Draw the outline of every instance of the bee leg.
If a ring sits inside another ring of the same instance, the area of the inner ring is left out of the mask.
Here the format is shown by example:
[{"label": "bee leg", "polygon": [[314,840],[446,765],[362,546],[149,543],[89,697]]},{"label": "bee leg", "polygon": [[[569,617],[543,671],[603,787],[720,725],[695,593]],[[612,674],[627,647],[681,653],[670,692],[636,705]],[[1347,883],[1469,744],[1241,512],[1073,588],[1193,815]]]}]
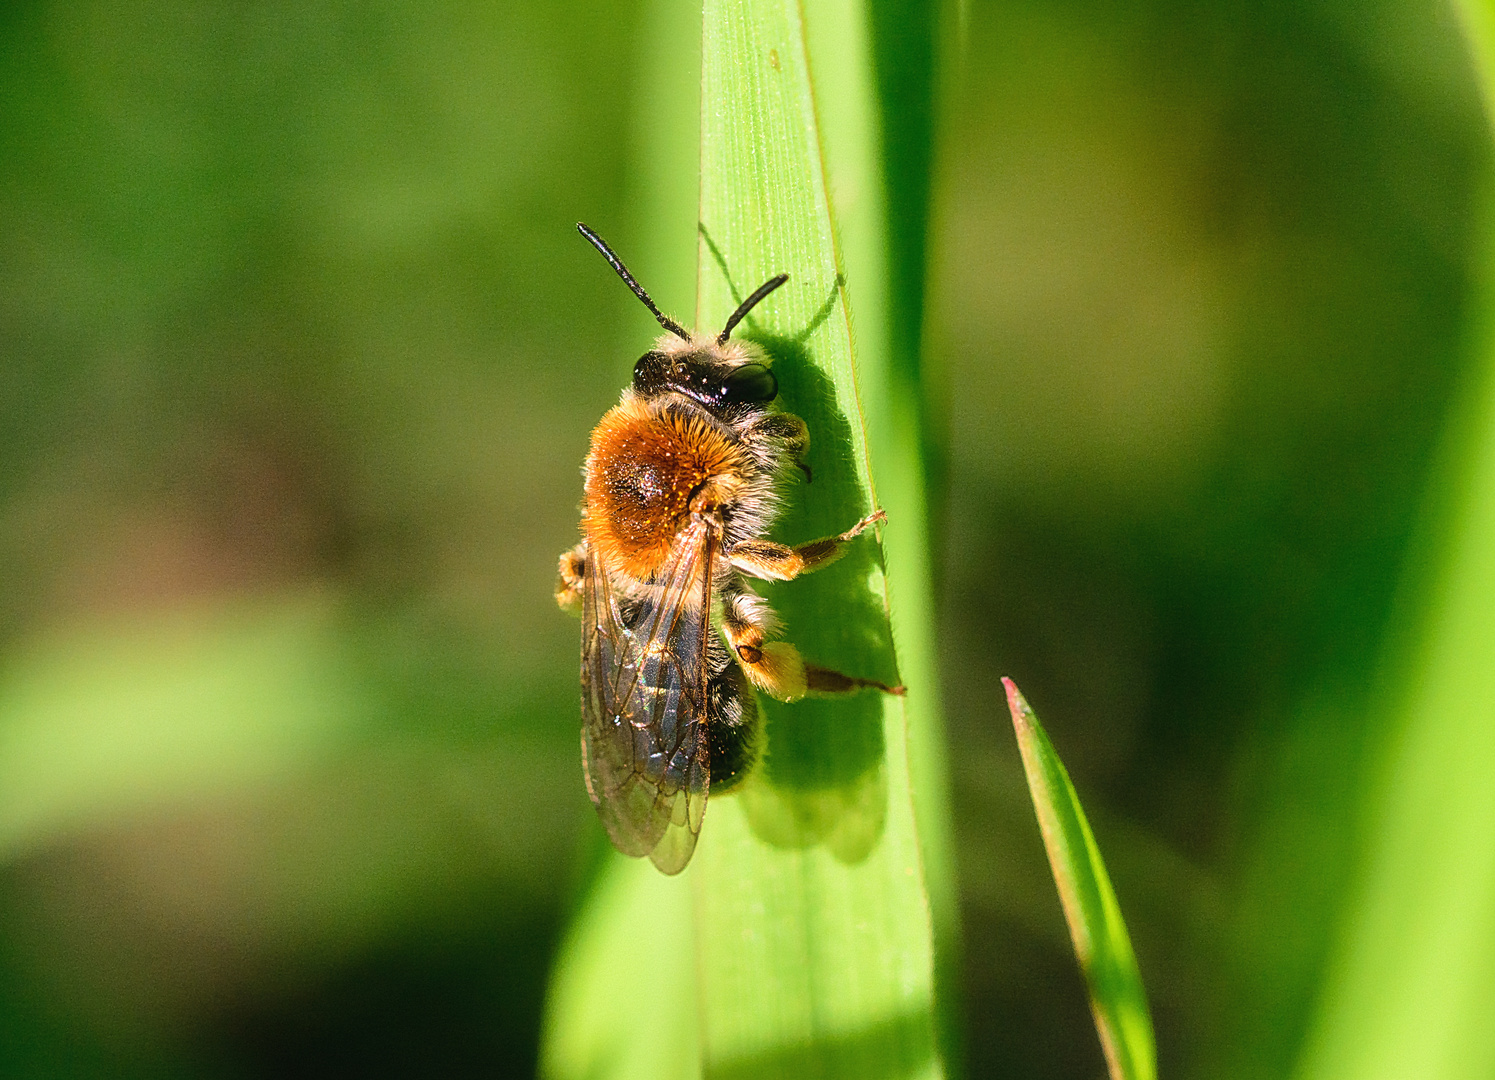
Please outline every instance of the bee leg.
[{"label": "bee leg", "polygon": [[805,671],[808,692],[817,695],[835,695],[852,693],[865,688],[873,688],[892,695],[902,696],[907,692],[904,686],[889,686],[879,681],[850,676],[832,670],[806,664]]},{"label": "bee leg", "polygon": [[890,687],[880,682],[856,677],[805,663],[796,648],[787,642],[766,640],[779,629],[777,617],[767,602],[738,580],[725,586],[722,597],[722,626],[740,666],[754,686],[778,700],[789,702],[800,700],[808,693],[828,695],[851,693],[867,687],[902,695],[903,687]]},{"label": "bee leg", "polygon": [[729,562],[737,570],[759,578],[771,580],[788,580],[831,564],[843,554],[845,545],[873,524],[884,522],[887,515],[880,509],[861,520],[844,533],[793,547],[765,540],[749,540],[738,543],[727,554]]},{"label": "bee leg", "polygon": [[767,602],[738,580],[724,586],[722,597],[722,628],[741,668],[753,685],[776,699],[788,702],[797,701],[805,695],[807,686],[804,663],[795,647],[785,642],[766,640],[778,630],[779,620]]},{"label": "bee leg", "polygon": [[785,413],[769,413],[749,426],[741,433],[742,440],[765,467],[774,468],[784,455],[804,473],[807,483],[812,479],[811,470],[804,460],[809,445],[809,433],[804,421],[797,416]]},{"label": "bee leg", "polygon": [[563,610],[574,613],[579,613],[586,568],[586,550],[585,541],[560,555],[557,581],[555,589],[555,597],[558,604]]}]

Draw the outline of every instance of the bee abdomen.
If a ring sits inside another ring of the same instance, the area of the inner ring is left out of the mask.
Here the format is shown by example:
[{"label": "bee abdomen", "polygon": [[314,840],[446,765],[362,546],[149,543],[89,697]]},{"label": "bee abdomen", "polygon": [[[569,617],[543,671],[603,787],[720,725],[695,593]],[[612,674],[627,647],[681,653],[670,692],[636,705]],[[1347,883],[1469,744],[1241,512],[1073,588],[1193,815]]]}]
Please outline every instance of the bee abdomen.
[{"label": "bee abdomen", "polygon": [[724,649],[712,648],[711,653],[711,673],[707,694],[707,733],[712,791],[720,794],[732,790],[745,778],[757,762],[761,751],[759,714],[756,701],[737,664],[730,661]]}]

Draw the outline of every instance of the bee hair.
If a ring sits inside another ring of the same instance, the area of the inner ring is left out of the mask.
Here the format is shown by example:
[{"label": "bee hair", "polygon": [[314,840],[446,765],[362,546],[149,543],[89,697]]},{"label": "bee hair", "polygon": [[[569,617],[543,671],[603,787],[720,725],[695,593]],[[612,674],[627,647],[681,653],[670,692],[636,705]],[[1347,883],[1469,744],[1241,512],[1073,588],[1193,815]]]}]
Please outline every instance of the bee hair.
[{"label": "bee hair", "polygon": [[[619,258],[599,235],[583,223],[577,222],[577,229],[604,257],[620,277],[666,330],[687,341],[691,340],[691,335],[679,324],[662,313],[646,291],[634,278]],[[756,292],[751,300],[755,303],[761,297]],[[728,325],[734,325],[739,315],[734,315],[734,321]],[[753,305],[749,303],[743,306],[749,308]],[[758,292],[767,295],[761,288]],[[740,308],[741,315],[747,313]],[[724,330],[722,340],[726,340]]]}]

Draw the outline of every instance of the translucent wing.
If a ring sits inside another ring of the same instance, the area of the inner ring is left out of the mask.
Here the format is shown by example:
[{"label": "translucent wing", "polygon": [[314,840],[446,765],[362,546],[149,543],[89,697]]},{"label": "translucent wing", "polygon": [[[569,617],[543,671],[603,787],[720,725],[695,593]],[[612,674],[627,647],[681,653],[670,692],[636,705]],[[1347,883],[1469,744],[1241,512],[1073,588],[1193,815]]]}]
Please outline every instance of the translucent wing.
[{"label": "translucent wing", "polygon": [[583,594],[581,667],[583,760],[589,793],[616,848],[630,856],[648,855],[660,870],[671,875],[683,869],[692,855],[704,816],[709,784],[706,650],[709,637],[711,574],[718,542],[714,525],[698,520],[683,530],[666,565],[640,597],[618,597],[598,559],[589,556]]}]

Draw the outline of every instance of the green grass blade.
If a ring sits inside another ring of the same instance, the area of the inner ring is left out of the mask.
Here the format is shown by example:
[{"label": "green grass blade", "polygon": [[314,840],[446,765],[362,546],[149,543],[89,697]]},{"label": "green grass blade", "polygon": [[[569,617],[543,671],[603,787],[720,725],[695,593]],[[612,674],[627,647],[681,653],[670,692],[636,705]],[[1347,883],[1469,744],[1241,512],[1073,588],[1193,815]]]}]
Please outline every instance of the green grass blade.
[{"label": "green grass blade", "polygon": [[[1435,471],[1418,550],[1413,551],[1403,597],[1404,616],[1380,681],[1390,717],[1387,735],[1373,753],[1372,781],[1360,813],[1365,838],[1358,881],[1348,900],[1318,1010],[1295,1075],[1330,1080],[1413,1076],[1433,1080],[1495,1076],[1495,1040],[1489,1035],[1495,1011],[1495,652],[1495,226],[1495,201],[1486,200],[1481,294],[1473,302],[1472,361]],[[1495,3],[1467,0],[1457,5],[1471,43],[1487,113],[1495,121]]]},{"label": "green grass blade", "polygon": [[701,1075],[697,1037],[690,886],[686,878],[661,876],[646,860],[631,860],[613,852],[574,922],[562,950],[563,960],[552,977],[542,1049],[541,1076],[571,1078],[609,1078],[613,1080],[695,1080]]},{"label": "green grass blade", "polygon": [[1144,988],[1122,916],[1098,847],[1069,776],[1030,707],[1011,679],[1003,680],[1033,802],[1078,959],[1090,991],[1091,1006],[1112,1080],[1152,1080],[1156,1075],[1154,1038]]},{"label": "green grass blade", "polygon": [[[910,784],[906,707],[931,692],[928,683],[913,683],[908,700],[871,695],[782,706],[767,702],[767,765],[747,792],[713,806],[694,870],[704,1057],[708,1076],[909,1077],[942,1074],[935,1043],[931,919]],[[804,417],[812,434],[813,485],[798,490],[777,535],[792,542],[835,533],[880,502],[889,512],[888,535],[922,536],[922,506],[880,499],[871,474],[867,432],[887,430],[888,295],[877,117],[865,10],[848,0],[802,6],[789,0],[707,0],[703,38],[701,243],[697,319],[714,326],[759,282],[786,270],[791,281],[756,317],[749,333],[774,355],[784,407]],[[812,661],[889,682],[900,675],[891,645],[886,581],[875,543],[863,543],[839,565],[769,592],[793,640]]]},{"label": "green grass blade", "polygon": [[[947,1068],[959,1073],[959,927],[946,751],[933,638],[934,612],[929,530],[944,516],[927,501],[926,475],[940,475],[945,454],[930,432],[941,429],[930,408],[931,384],[923,349],[925,293],[943,14],[951,6],[943,0],[886,0],[868,5],[882,136],[882,214],[887,243],[887,359],[880,372],[861,368],[869,409],[869,438],[873,471],[883,505],[895,509],[900,521],[924,520],[929,528],[893,530],[886,535],[884,551],[890,585],[890,614],[903,679],[916,690],[906,702],[909,767],[934,935],[938,1032]],[[841,156],[834,141],[828,146],[832,178],[856,167],[856,148]],[[847,251],[853,280],[859,280],[856,247]],[[878,208],[869,200],[848,213],[871,214]],[[875,391],[869,387],[873,373],[881,379]]]},{"label": "green grass blade", "polygon": [[[842,531],[877,504],[889,511],[887,564],[875,536],[860,540],[840,563],[802,580],[762,590],[783,617],[787,636],[814,663],[910,688],[906,699],[875,694],[783,705],[764,700],[765,761],[739,793],[713,797],[694,861],[679,881],[649,886],[649,865],[613,859],[581,912],[553,976],[545,1045],[545,1074],[560,1079],[643,1075],[654,1061],[663,1074],[720,1077],[938,1077],[943,1073],[936,1041],[933,943],[922,848],[948,836],[938,755],[925,754],[920,802],[933,818],[925,833],[917,826],[908,747],[912,725],[927,742],[937,740],[928,638],[921,479],[874,487],[872,461],[918,464],[918,402],[890,403],[888,280],[877,105],[864,9],[846,0],[803,8],[792,2],[709,0],[703,23],[697,326],[716,327],[759,283],[782,271],[791,279],[737,331],[773,355],[783,406],[809,424],[814,483],[795,487],[774,537],[794,543]],[[909,594],[895,657],[888,596]],[[683,162],[681,147],[669,143],[647,160]],[[691,889],[691,921],[683,922],[679,885]],[[672,120],[650,125],[664,140],[681,126]],[[884,566],[917,569],[890,582]],[[693,946],[693,967],[682,963],[682,941]],[[684,1033],[681,1016],[694,1017],[698,1029]],[[657,250],[650,258],[665,266],[673,256]]]}]

